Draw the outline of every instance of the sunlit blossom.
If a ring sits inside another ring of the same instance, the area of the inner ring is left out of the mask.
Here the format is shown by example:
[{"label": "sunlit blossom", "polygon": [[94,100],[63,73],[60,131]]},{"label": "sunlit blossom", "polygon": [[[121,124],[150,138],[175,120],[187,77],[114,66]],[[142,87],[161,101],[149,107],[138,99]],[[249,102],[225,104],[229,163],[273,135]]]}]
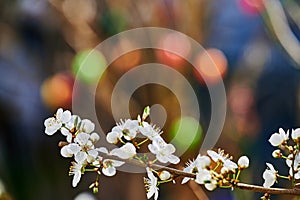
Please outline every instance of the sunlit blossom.
[{"label": "sunlit blossom", "polygon": [[285,132],[281,127],[279,130],[279,133],[276,133],[272,134],[269,140],[269,142],[270,142],[272,146],[278,146],[282,144],[289,139],[289,131]]}]

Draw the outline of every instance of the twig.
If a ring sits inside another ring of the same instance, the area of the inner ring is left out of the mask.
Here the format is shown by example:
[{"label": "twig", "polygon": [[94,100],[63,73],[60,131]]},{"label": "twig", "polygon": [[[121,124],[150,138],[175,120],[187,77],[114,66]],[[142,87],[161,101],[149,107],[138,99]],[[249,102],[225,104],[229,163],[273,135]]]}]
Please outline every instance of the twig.
[{"label": "twig", "polygon": [[[175,175],[192,178],[194,179],[196,178],[196,174],[192,173],[188,173],[178,169],[157,164],[152,164],[150,163],[146,164],[134,159],[122,159],[115,156],[107,155],[105,153],[105,158],[122,161],[128,164],[129,164],[142,167],[151,167],[157,170],[158,169],[169,171],[171,173]],[[279,188],[266,188],[262,186],[253,185],[251,184],[241,183],[237,183],[232,186],[236,188],[243,190],[247,190],[255,192],[273,194],[282,194],[300,196],[300,189],[296,188],[291,189]]]}]

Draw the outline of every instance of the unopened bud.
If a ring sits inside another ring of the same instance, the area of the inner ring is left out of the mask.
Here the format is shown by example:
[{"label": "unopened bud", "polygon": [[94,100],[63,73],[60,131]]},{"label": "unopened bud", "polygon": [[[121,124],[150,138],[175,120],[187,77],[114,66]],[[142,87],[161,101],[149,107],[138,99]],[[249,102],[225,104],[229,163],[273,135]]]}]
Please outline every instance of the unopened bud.
[{"label": "unopened bud", "polygon": [[167,171],[164,170],[164,171],[159,172],[158,175],[160,179],[164,181],[164,180],[168,180],[171,176],[171,174]]},{"label": "unopened bud", "polygon": [[278,149],[276,151],[275,149],[272,153],[272,156],[275,158],[280,158],[282,155],[280,150]]}]

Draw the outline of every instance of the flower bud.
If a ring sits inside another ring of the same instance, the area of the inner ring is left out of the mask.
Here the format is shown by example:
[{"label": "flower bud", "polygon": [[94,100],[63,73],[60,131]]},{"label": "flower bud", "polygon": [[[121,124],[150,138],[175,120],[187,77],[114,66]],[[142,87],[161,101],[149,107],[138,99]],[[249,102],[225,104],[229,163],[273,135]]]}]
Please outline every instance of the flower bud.
[{"label": "flower bud", "polygon": [[160,179],[164,181],[164,180],[168,180],[171,176],[171,174],[167,171],[164,170],[164,171],[159,172],[158,175]]},{"label": "flower bud", "polygon": [[244,169],[249,167],[249,158],[246,156],[241,156],[238,161],[238,165],[240,169]]},{"label": "flower bud", "polygon": [[278,148],[276,151],[275,149],[272,153],[272,156],[275,158],[280,158],[281,156],[282,155],[280,150]]}]

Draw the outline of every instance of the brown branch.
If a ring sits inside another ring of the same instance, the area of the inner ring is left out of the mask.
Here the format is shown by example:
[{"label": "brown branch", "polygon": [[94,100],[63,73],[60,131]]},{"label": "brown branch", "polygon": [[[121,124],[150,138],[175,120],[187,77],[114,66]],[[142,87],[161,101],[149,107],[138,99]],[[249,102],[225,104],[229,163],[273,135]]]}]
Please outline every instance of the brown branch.
[{"label": "brown branch", "polygon": [[[154,169],[159,170],[157,169],[169,171],[171,173],[175,175],[186,177],[189,177],[195,179],[197,174],[184,172],[181,170],[157,164],[152,164],[151,162],[147,164],[146,164],[135,159],[122,159],[115,156],[107,155],[105,155],[105,158],[122,161],[128,164],[129,164],[142,167],[151,167]],[[240,183],[236,183],[233,187],[238,189],[245,190],[262,193],[275,194],[282,194],[300,196],[300,189],[296,188],[291,189],[279,188],[266,188],[262,186],[252,185],[253,184]]]}]

